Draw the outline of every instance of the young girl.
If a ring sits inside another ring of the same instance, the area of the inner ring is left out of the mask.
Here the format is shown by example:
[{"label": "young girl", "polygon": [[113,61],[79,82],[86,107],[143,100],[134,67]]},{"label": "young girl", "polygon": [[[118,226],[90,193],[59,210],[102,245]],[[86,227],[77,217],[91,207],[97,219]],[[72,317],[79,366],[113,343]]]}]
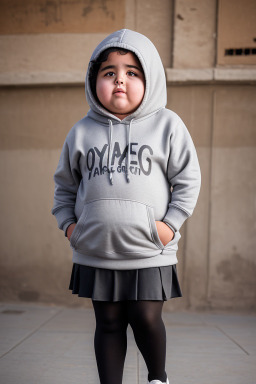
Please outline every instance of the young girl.
[{"label": "young girl", "polygon": [[159,54],[151,41],[139,33],[125,29],[111,34],[99,44],[93,53],[86,76],[86,94],[90,109],[87,115],[73,127],[66,138],[54,178],[56,184],[53,211],[59,226],[68,238],[73,251],[73,268],[69,287],[75,294],[92,299],[96,319],[95,352],[101,384],[121,384],[127,345],[126,331],[129,323],[134,333],[135,340],[148,368],[148,379],[151,384],[169,383],[165,369],[166,349],[166,335],[162,315],[163,302],[171,298],[181,296],[176,270],[178,242],[180,238],[179,228],[192,213],[200,190],[200,171],[196,152],[191,138],[184,124],[176,114],[166,108],[166,82],[164,70]]}]

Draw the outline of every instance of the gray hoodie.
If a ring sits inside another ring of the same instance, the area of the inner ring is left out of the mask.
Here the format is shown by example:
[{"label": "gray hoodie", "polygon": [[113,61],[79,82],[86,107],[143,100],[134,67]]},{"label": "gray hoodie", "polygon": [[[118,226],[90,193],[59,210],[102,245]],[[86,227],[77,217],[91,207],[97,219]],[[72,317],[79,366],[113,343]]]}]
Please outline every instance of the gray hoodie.
[{"label": "gray hoodie", "polygon": [[[90,107],[88,114],[71,129],[65,141],[54,178],[55,182],[54,206],[52,212],[56,217],[59,228],[65,231],[71,223],[78,222],[70,238],[70,244],[73,250],[73,262],[84,265],[110,269],[133,269],[172,265],[177,263],[176,254],[180,237],[179,229],[186,219],[191,215],[196,204],[200,188],[200,170],[194,144],[183,122],[173,111],[166,109],[166,82],[164,69],[157,50],[149,39],[134,31],[123,29],[112,34],[103,40],[93,52],[91,60],[95,60],[102,51],[110,47],[119,47],[127,49],[135,53],[143,67],[146,83],[143,101],[135,112],[121,120],[102,107],[93,97],[88,79],[89,65],[85,83],[87,100]],[[164,246],[157,233],[156,220],[163,221],[172,228],[175,233],[174,239]]]}]

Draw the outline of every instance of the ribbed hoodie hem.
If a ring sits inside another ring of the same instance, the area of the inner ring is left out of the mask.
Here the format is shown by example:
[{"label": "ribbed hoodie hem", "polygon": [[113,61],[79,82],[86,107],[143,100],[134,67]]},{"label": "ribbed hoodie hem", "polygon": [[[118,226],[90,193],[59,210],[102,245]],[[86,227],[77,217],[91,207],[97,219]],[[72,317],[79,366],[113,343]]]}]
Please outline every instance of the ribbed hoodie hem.
[{"label": "ribbed hoodie hem", "polygon": [[94,256],[82,254],[75,251],[73,251],[73,261],[74,263],[88,266],[98,268],[110,269],[119,270],[125,270],[146,268],[166,266],[171,265],[177,264],[178,262],[176,255],[176,251],[172,252],[168,252],[164,249],[160,254],[156,255],[156,256],[132,259],[123,259],[123,255],[119,257],[116,253],[116,259],[105,259],[101,257]]}]

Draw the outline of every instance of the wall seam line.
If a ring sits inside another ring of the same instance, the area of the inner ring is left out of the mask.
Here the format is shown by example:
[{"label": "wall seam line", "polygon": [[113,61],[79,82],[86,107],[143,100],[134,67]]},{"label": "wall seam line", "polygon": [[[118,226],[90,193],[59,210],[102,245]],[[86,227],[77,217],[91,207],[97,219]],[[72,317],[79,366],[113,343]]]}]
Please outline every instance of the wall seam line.
[{"label": "wall seam line", "polygon": [[211,129],[210,142],[209,177],[209,205],[208,222],[207,245],[207,264],[206,268],[207,268],[206,291],[206,303],[209,307],[211,306],[210,297],[210,276],[211,262],[210,257],[211,251],[210,253],[211,243],[211,235],[212,201],[212,189],[213,179],[212,181],[213,175],[213,155],[214,133],[215,124],[216,102],[216,90],[213,91],[212,104],[212,115],[211,122],[212,120]]}]

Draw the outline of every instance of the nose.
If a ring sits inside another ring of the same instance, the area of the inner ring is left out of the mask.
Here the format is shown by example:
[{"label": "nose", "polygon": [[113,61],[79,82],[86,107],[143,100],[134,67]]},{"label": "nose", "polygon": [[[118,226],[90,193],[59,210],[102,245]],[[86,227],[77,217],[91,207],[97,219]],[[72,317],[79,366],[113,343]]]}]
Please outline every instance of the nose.
[{"label": "nose", "polygon": [[124,84],[124,80],[120,78],[118,78],[115,80],[115,84],[120,85]]}]

